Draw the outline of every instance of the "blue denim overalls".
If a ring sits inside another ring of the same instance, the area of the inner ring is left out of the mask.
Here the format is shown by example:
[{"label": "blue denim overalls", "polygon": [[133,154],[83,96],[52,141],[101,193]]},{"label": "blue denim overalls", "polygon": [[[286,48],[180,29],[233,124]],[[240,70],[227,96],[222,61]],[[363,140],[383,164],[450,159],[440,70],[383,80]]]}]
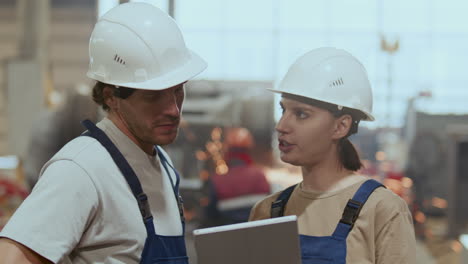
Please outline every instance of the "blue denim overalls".
[{"label": "blue denim overalls", "polygon": [[[156,234],[153,223],[153,219],[147,197],[143,191],[140,183],[135,173],[124,157],[103,131],[98,128],[90,120],[86,120],[81,123],[89,130],[82,135],[93,137],[99,141],[107,150],[125,178],[131,189],[138,203],[147,232],[147,236],[141,258],[140,264],[188,264],[184,235],[179,236],[161,236]],[[161,162],[172,184],[176,200],[178,204],[183,230],[183,235],[185,232],[185,222],[183,214],[182,200],[179,194],[178,190],[180,178],[177,172],[169,163],[160,150],[155,147]],[[177,179],[175,186],[167,166],[169,165],[175,173]]]},{"label": "blue denim overalls", "polygon": [[[300,235],[300,240],[302,255],[302,264],[346,264],[346,254],[347,250],[346,243],[346,239],[359,215],[361,209],[364,205],[368,198],[376,188],[385,186],[374,180],[368,180],[362,184],[355,194],[352,199],[349,200],[345,208],[341,219],[332,235],[321,237]],[[296,185],[293,185],[284,190],[272,204],[271,209],[271,218],[282,216],[284,215],[285,207]]]}]

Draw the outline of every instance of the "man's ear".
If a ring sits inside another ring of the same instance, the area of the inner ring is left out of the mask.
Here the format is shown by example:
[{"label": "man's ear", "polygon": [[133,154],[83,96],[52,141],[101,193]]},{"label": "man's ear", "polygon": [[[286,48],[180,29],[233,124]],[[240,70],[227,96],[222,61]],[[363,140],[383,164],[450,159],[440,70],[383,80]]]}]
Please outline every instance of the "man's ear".
[{"label": "man's ear", "polygon": [[103,89],[103,95],[104,103],[112,110],[116,110],[118,107],[118,99],[114,94],[114,90],[115,88],[108,85],[106,85]]},{"label": "man's ear", "polygon": [[352,124],[352,118],[350,115],[346,114],[339,117],[335,120],[335,129],[333,135],[333,139],[339,139],[343,138],[348,134]]}]

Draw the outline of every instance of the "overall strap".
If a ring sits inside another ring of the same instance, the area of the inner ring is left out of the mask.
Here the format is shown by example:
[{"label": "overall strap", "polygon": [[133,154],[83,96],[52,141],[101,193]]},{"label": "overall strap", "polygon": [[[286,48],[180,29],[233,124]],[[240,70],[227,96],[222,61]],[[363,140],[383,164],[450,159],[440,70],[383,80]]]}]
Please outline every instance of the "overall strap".
[{"label": "overall strap", "polygon": [[346,238],[353,227],[357,219],[362,208],[374,190],[380,187],[386,187],[372,178],[363,183],[354,195],[353,198],[348,201],[343,213],[342,217],[338,224],[338,225],[333,234],[333,237]]},{"label": "overall strap", "polygon": [[271,218],[274,218],[284,216],[284,213],[285,207],[294,189],[297,185],[298,184],[295,184],[282,191],[281,193],[276,200],[272,203],[270,212],[271,214]]},{"label": "overall strap", "polygon": [[[179,192],[180,176],[176,169],[170,164],[160,148],[161,147],[155,146],[156,150],[163,166],[171,182],[172,188],[173,186],[173,191],[177,202],[181,221],[185,223],[184,211],[183,204],[183,200]],[[169,171],[168,166],[172,169],[176,176],[176,182],[175,185]],[[185,225],[182,226],[185,228]]]},{"label": "overall strap", "polygon": [[147,195],[143,191],[140,182],[137,177],[135,173],[127,161],[122,154],[103,131],[98,128],[95,124],[88,120],[80,122],[89,130],[81,135],[92,137],[99,141],[102,145],[108,152],[111,156],[115,163],[118,167],[130,187],[132,192],[138,203],[141,214],[145,223],[153,219],[149,205]]}]

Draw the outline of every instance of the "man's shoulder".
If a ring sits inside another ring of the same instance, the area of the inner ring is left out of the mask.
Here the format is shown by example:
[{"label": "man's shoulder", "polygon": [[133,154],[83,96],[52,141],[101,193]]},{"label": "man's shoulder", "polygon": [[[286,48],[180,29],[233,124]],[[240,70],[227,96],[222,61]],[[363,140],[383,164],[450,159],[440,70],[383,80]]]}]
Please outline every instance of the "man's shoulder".
[{"label": "man's shoulder", "polygon": [[98,162],[102,161],[102,159],[108,157],[107,152],[103,146],[95,139],[91,137],[87,136],[79,136],[69,142],[58,151],[51,159],[48,163],[53,162],[59,160],[72,160],[79,163],[82,162]]},{"label": "man's shoulder", "polygon": [[106,172],[111,174],[109,175],[118,175],[118,169],[114,164],[112,157],[102,145],[94,138],[86,136],[79,136],[69,142],[50,159],[42,168],[40,174],[40,178],[52,165],[56,166],[60,165],[61,170],[66,170],[73,167],[80,168],[81,173],[85,174],[95,180],[100,178],[95,176]]}]

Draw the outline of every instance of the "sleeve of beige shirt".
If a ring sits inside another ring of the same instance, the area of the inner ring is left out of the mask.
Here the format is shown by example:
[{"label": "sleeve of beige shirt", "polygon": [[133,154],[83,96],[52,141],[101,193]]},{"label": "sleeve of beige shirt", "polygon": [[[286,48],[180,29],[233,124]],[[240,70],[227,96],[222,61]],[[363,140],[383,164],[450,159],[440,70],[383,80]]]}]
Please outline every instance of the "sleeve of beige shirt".
[{"label": "sleeve of beige shirt", "polygon": [[276,195],[271,195],[268,197],[262,200],[257,202],[253,207],[250,212],[250,215],[248,221],[253,221],[271,218],[270,213],[270,211],[271,203],[276,200],[276,197],[280,194],[274,194]]},{"label": "sleeve of beige shirt", "polygon": [[375,244],[376,245],[375,254],[376,264],[393,264],[397,263],[402,264],[411,264],[415,263],[415,254],[416,242],[412,217],[406,204],[403,204],[400,210],[396,212],[392,216],[383,226],[377,234]]}]

